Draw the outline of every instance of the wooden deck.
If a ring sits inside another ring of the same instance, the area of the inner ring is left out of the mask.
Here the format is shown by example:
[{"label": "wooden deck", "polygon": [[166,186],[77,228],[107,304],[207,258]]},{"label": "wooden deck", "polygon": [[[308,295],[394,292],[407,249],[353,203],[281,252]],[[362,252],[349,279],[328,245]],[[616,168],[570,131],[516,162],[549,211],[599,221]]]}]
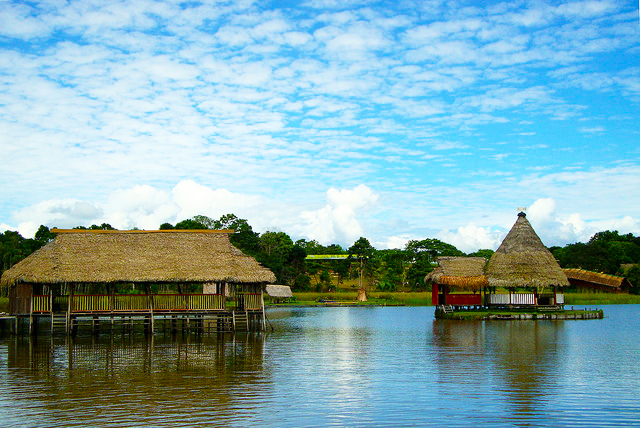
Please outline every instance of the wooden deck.
[{"label": "wooden deck", "polygon": [[106,328],[113,330],[122,326],[122,330],[133,331],[135,326],[142,326],[144,332],[153,334],[158,328],[173,330],[182,330],[202,332],[206,330],[217,331],[245,331],[264,330],[266,320],[262,293],[241,292],[236,294],[233,305],[228,306],[225,296],[221,294],[132,294],[90,295],[82,294],[67,296],[35,295],[31,300],[29,313],[15,315],[15,326],[11,329],[17,333],[24,331],[23,324],[28,323],[29,334],[37,334],[42,323],[52,333],[76,334],[79,327],[89,325],[94,333]]}]

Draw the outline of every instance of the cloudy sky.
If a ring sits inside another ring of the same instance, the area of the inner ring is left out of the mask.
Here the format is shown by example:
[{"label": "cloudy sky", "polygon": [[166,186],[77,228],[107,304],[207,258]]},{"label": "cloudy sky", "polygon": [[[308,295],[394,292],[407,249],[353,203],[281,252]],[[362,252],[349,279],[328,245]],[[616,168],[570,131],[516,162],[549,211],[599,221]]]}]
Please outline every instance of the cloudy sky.
[{"label": "cloudy sky", "polygon": [[0,230],[17,230],[30,238],[40,224],[62,227],[108,222],[115,227],[151,229],[200,214],[216,218],[230,212],[247,219],[256,231],[277,230],[298,238],[348,245],[364,235],[378,248],[402,247],[408,239],[440,238],[465,251],[497,247],[521,206],[547,246],[587,240],[595,231],[611,229],[640,234],[640,20],[637,1],[497,1],[480,8],[475,1],[432,0],[387,2],[341,0],[295,1],[45,1],[18,2],[2,0],[0,6]]}]

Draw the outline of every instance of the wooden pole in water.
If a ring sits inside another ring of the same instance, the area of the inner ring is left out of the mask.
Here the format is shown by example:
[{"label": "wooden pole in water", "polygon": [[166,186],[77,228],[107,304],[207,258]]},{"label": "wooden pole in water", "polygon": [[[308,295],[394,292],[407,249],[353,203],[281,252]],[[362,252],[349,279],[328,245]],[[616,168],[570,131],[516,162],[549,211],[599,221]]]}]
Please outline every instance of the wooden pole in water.
[{"label": "wooden pole in water", "polygon": [[29,335],[31,336],[33,333],[33,297],[34,299],[33,292],[33,287],[32,285],[31,290],[30,306],[29,325]]},{"label": "wooden pole in water", "polygon": [[262,312],[262,331],[266,331],[266,319],[265,308],[264,299],[263,288],[261,284],[260,289],[261,304]]}]

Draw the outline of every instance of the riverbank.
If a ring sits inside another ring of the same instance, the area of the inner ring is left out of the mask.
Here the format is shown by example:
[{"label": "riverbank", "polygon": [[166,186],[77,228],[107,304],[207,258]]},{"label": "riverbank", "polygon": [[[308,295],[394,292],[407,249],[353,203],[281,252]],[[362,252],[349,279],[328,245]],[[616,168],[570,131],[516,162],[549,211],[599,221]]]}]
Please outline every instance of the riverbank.
[{"label": "riverbank", "polygon": [[[290,302],[277,305],[297,306],[359,305],[399,306],[432,306],[432,297],[431,292],[368,292],[368,302],[357,302],[357,291],[338,291],[336,292],[294,292],[294,297]],[[598,305],[621,304],[640,304],[640,295],[601,293],[569,293],[565,293],[565,306],[578,305]]]}]

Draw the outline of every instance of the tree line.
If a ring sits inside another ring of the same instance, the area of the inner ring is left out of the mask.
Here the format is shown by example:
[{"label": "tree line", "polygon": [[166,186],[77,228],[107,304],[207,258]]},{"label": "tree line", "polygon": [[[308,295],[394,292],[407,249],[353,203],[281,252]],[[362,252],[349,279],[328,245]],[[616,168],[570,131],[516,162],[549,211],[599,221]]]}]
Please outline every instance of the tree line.
[{"label": "tree line", "polygon": [[[274,272],[278,283],[291,286],[293,290],[302,291],[312,290],[325,291],[342,287],[346,281],[362,278],[365,288],[383,291],[419,291],[428,289],[428,285],[424,284],[424,277],[435,267],[437,258],[441,256],[479,256],[488,259],[493,254],[493,250],[485,249],[466,254],[450,244],[431,238],[409,241],[403,249],[376,250],[366,237],[361,237],[348,248],[344,248],[338,244],[323,245],[314,240],[299,239],[295,241],[285,232],[277,231],[255,232],[249,223],[233,214],[226,214],[216,220],[202,215],[180,221],[174,225],[167,223],[160,225],[160,230],[177,229],[231,230],[230,240],[232,244]],[[568,244],[564,247],[550,247],[561,267],[574,267],[626,277],[633,285],[640,285],[640,238],[631,234],[621,235],[616,231],[597,232],[587,243]],[[38,230],[33,238],[24,238],[16,231],[6,231],[0,235],[0,273],[26,257],[54,238],[49,228],[43,225]],[[306,260],[306,255],[347,255],[347,258],[336,260]],[[112,230],[111,225],[105,223],[88,227],[78,225],[77,229],[89,229]],[[636,286],[633,291],[637,292],[640,287]]]}]

